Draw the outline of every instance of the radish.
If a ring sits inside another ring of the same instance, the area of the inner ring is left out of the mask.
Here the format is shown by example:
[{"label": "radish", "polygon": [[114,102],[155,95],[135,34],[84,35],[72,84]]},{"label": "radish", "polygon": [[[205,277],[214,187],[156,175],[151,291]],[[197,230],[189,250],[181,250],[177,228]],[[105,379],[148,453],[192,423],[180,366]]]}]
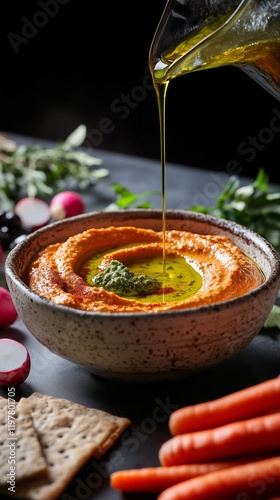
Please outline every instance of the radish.
[{"label": "radish", "polygon": [[50,203],[50,211],[52,216],[54,220],[59,220],[84,213],[84,203],[82,197],[77,193],[70,191],[66,191],[55,194]]},{"label": "radish", "polygon": [[28,376],[30,372],[31,364],[30,356],[28,351],[23,344],[11,339],[7,338],[2,338],[0,341],[0,386],[13,386],[18,385],[24,382]]},{"label": "radish", "polygon": [[50,220],[51,216],[49,207],[47,203],[40,198],[32,197],[25,197],[15,204],[15,212],[20,218],[23,226],[35,230],[47,224]]},{"label": "radish", "polygon": [[18,316],[18,314],[16,310],[9,291],[6,289],[2,287],[0,287],[0,328],[4,328],[9,326],[15,322]]}]

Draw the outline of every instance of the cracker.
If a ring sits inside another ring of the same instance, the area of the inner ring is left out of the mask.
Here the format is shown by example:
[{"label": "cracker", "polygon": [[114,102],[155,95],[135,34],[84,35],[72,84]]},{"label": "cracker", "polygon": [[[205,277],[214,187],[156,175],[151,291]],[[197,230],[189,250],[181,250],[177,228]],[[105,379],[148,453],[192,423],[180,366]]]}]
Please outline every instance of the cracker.
[{"label": "cracker", "polygon": [[58,498],[86,462],[93,457],[98,459],[109,449],[124,430],[131,423],[129,419],[115,416],[103,411],[92,409],[82,405],[74,403],[64,399],[59,399],[34,392],[27,400],[31,406],[31,412],[35,428],[46,458],[48,466],[48,479],[41,479],[17,485],[16,492],[16,498],[32,500],[54,500]]},{"label": "cracker", "polygon": [[70,415],[74,418],[83,415],[94,416],[98,417],[103,421],[108,421],[115,424],[114,432],[111,433],[104,442],[99,442],[99,448],[95,450],[94,458],[100,458],[112,446],[115,441],[130,424],[130,420],[124,417],[116,416],[102,410],[85,406],[81,404],[71,402],[67,399],[57,398],[37,392],[35,392],[27,399],[30,401],[40,401],[45,412],[53,411],[58,413],[65,412],[70,416]]},{"label": "cracker", "polygon": [[34,428],[30,408],[30,404],[23,401],[18,403],[14,402],[8,408],[8,401],[5,397],[0,397],[0,486],[7,488],[7,479],[11,477],[9,475],[15,466],[15,481],[17,482],[37,476],[47,473],[47,464],[36,432]]}]

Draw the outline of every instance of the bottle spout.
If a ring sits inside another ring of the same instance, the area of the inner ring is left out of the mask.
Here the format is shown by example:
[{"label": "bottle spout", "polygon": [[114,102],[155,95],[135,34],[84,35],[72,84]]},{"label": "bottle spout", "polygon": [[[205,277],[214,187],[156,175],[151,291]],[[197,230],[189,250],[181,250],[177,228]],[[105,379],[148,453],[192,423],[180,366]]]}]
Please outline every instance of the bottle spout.
[{"label": "bottle spout", "polygon": [[164,61],[164,55],[171,52],[175,48],[189,35],[195,32],[204,26],[232,13],[238,6],[242,0],[215,0],[211,2],[204,0],[168,0],[166,4],[151,44],[149,58],[150,68],[152,72],[156,69],[161,69],[161,65],[168,64],[168,61]]}]

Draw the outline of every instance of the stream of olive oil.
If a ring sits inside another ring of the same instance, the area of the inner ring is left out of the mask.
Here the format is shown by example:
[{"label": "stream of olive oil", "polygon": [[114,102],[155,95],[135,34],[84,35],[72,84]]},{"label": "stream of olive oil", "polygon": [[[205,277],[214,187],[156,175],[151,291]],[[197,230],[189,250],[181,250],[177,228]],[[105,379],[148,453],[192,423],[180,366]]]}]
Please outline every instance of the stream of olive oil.
[{"label": "stream of olive oil", "polygon": [[160,147],[161,169],[162,206],[162,235],[163,257],[163,275],[167,274],[166,273],[166,245],[165,241],[166,227],[166,145],[165,122],[165,107],[167,87],[169,82],[156,84],[158,83],[154,82],[154,86],[157,98],[158,104],[159,115],[160,133]]}]

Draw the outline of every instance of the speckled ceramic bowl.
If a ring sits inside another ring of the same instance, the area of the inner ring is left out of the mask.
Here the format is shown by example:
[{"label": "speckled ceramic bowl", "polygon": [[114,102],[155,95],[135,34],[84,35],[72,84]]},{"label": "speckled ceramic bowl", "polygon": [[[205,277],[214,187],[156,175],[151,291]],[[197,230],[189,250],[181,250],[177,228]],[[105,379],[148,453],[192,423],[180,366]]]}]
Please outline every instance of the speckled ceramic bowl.
[{"label": "speckled ceramic bowl", "polygon": [[158,230],[162,230],[162,216],[159,210],[136,210],[119,212],[98,212],[75,217],[57,222],[35,232],[20,243],[9,254],[6,261],[6,279],[15,304],[22,321],[36,339],[53,352],[81,366],[99,376],[111,379],[133,381],[161,380],[181,377],[215,364],[233,356],[247,346],[262,327],[272,307],[280,287],[280,259],[278,254],[267,241],[257,234],[237,224],[210,216],[186,211],[167,211],[167,229],[178,229],[204,234],[217,234],[227,236],[261,267],[265,276],[265,283],[255,290],[241,297],[214,305],[182,310],[156,313],[104,313],[86,312],[55,304],[39,296],[30,290],[26,283],[27,270],[37,253],[49,244],[64,241],[70,236],[93,227],[125,226],[130,225]]}]

